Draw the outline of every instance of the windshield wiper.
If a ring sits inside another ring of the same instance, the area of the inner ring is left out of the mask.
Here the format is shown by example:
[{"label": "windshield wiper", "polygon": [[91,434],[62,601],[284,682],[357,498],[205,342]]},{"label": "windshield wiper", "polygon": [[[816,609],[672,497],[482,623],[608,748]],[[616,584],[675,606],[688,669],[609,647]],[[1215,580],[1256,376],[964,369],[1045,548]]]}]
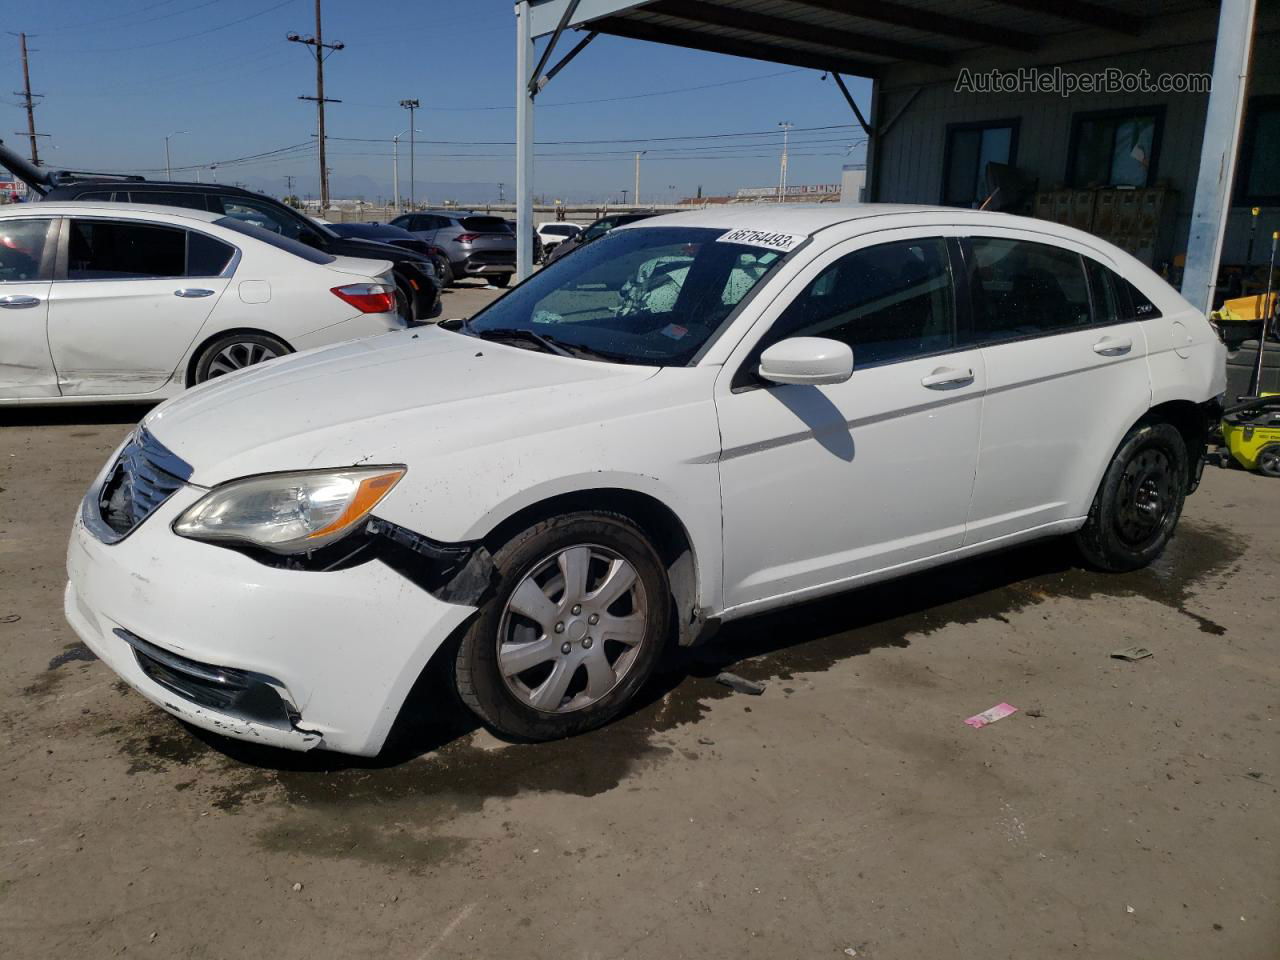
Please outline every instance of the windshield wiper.
[{"label": "windshield wiper", "polygon": [[568,349],[552,339],[536,332],[518,328],[501,328],[478,331],[472,334],[484,340],[500,341],[521,341],[534,344],[546,352],[565,357],[572,357],[573,353]]}]

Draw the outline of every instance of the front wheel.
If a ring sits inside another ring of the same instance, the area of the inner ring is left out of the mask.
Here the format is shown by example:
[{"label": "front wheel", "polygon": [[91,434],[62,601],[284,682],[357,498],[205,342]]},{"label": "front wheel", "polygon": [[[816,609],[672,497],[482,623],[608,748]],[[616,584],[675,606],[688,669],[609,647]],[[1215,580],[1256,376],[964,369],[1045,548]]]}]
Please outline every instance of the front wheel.
[{"label": "front wheel", "polygon": [[1100,569],[1116,572],[1135,570],[1149,564],[1161,554],[1172,535],[1183,507],[1189,474],[1187,448],[1181,433],[1169,423],[1142,423],[1131,429],[1119,446],[1096,494],[1085,525],[1076,534],[1076,543],[1086,560]]},{"label": "front wheel", "polygon": [[508,541],[493,556],[499,576],[497,588],[464,635],[455,660],[455,684],[462,701],[494,730],[519,740],[542,741],[570,736],[603,725],[623,712],[650,676],[668,636],[671,600],[665,569],[645,535],[626,518],[609,513],[581,512],[556,517],[532,526]]}]

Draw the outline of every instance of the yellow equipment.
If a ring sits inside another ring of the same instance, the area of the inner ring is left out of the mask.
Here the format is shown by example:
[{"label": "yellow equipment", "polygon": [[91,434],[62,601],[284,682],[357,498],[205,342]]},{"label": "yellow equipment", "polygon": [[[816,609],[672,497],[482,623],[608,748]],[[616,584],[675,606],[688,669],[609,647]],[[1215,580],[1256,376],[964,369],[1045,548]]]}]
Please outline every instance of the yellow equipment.
[{"label": "yellow equipment", "polygon": [[1222,417],[1221,430],[1224,443],[1232,458],[1247,470],[1255,470],[1267,476],[1280,478],[1280,394],[1265,394],[1260,397],[1248,399],[1227,409]]}]

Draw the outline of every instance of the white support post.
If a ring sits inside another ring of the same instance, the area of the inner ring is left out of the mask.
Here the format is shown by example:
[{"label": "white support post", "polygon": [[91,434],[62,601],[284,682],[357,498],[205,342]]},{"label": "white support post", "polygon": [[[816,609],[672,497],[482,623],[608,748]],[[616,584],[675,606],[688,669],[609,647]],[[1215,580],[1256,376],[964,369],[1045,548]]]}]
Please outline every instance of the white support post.
[{"label": "white support post", "polygon": [[517,20],[516,97],[516,219],[517,282],[532,274],[532,232],[533,228],[532,189],[534,170],[534,103],[530,91],[531,70],[536,62],[532,36],[529,0],[520,0],[514,8]]},{"label": "white support post", "polygon": [[1209,99],[1181,293],[1194,305],[1207,313],[1212,306],[1236,167],[1253,38],[1256,0],[1222,0],[1212,75],[1212,89]]}]

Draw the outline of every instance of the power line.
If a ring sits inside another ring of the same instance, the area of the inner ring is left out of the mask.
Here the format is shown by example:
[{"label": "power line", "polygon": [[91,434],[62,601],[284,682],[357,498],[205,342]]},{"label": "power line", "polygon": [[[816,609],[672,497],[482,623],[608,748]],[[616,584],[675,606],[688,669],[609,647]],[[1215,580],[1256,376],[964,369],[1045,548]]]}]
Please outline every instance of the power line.
[{"label": "power line", "polygon": [[258,12],[225,23],[192,33],[157,41],[112,48],[69,50],[63,52],[96,54],[99,53],[115,53],[156,47],[196,38],[231,27],[268,14],[296,2],[296,0],[281,0],[281,2]]},{"label": "power line", "polygon": [[[756,131],[662,137],[613,138],[589,140],[540,140],[535,143],[540,146],[653,143],[750,137],[781,137],[778,129]],[[424,143],[439,145],[495,146],[515,146],[513,141],[423,140]],[[793,127],[793,133],[816,132],[853,128],[853,124],[836,124],[812,127]],[[330,140],[357,142],[390,142],[385,138],[365,138],[329,136]]]},{"label": "power line", "polygon": [[[687,87],[602,98],[598,98],[570,101],[546,102],[539,101],[539,109],[557,107],[616,102],[671,95],[739,84],[774,78],[785,75],[808,72],[802,69],[790,69],[761,75]],[[442,107],[429,105],[423,109],[442,112],[469,112],[514,110],[514,105],[469,106],[465,107]],[[351,101],[352,105],[372,107],[386,107],[385,104]]]}]

